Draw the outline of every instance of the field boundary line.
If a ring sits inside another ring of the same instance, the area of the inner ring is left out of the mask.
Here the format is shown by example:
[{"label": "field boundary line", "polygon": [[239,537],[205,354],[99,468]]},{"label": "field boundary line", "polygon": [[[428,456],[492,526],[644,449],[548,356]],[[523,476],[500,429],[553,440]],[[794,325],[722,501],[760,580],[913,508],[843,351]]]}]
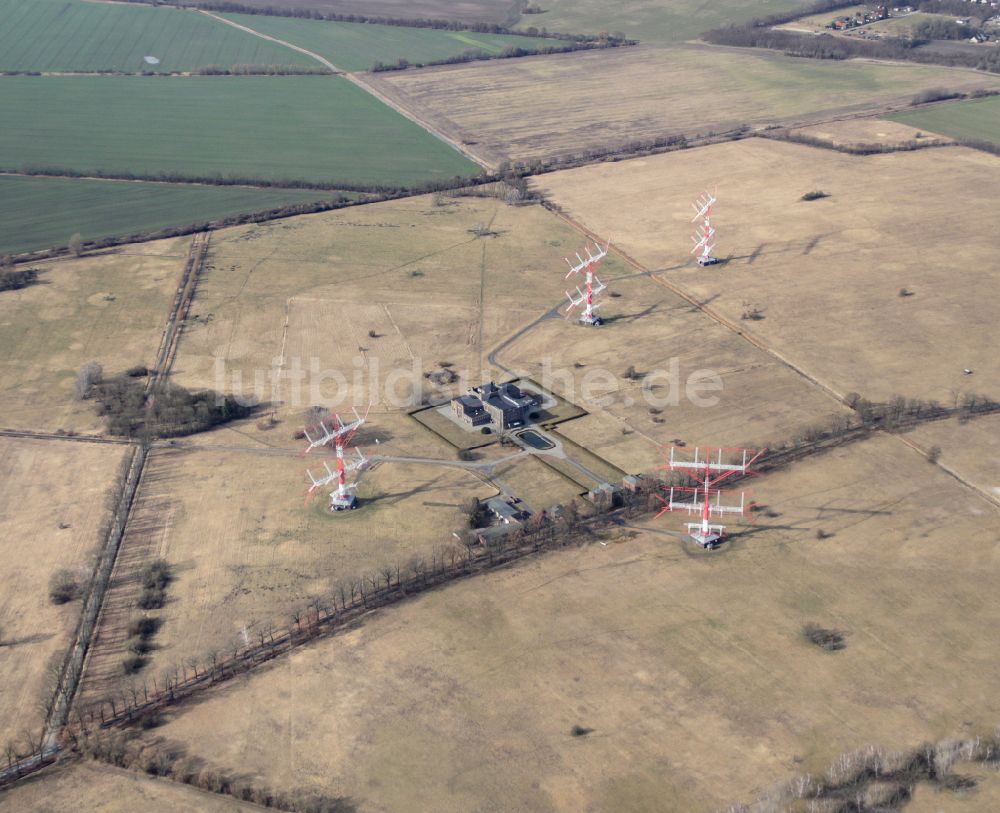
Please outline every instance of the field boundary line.
[{"label": "field boundary line", "polygon": [[343,74],[344,72],[327,59],[316,53],[291,43],[255,30],[249,27],[222,17],[215,13],[200,8],[195,10],[212,19],[257,37],[289,48],[310,57],[326,67],[334,74]]},{"label": "field boundary line", "polygon": [[374,97],[381,102],[417,125],[438,139],[449,145],[470,160],[490,172],[496,171],[496,167],[493,163],[471,152],[465,145],[455,138],[449,136],[425,119],[415,113],[398,101],[392,98],[383,91],[362,78],[362,73],[344,73],[343,77]]},{"label": "field boundary line", "polygon": [[124,438],[84,434],[76,434],[72,435],[53,432],[41,432],[30,430],[0,429],[0,437],[7,437],[17,439],[25,439],[55,441],[70,441],[100,444],[123,445],[129,445],[133,442]]}]

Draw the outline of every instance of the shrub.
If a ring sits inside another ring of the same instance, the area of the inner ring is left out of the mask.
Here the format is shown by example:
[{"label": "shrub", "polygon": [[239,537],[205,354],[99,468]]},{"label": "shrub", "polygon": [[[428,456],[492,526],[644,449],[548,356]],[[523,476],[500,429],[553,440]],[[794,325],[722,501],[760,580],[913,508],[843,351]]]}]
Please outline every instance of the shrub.
[{"label": "shrub", "polygon": [[821,190],[814,190],[801,195],[801,201],[811,201],[829,197],[829,194]]},{"label": "shrub", "polygon": [[51,603],[59,605],[67,603],[78,597],[80,587],[74,574],[69,569],[60,569],[53,573],[50,579],[49,586],[49,595]]},{"label": "shrub", "polygon": [[124,672],[129,675],[134,674],[142,669],[146,665],[146,660],[144,657],[137,655],[129,655],[124,658],[122,664]]},{"label": "shrub", "polygon": [[36,269],[12,270],[14,269],[0,269],[0,291],[17,290],[27,287],[37,281],[38,273]]},{"label": "shrub", "polygon": [[132,621],[128,627],[128,632],[130,636],[138,636],[145,639],[152,637],[158,630],[161,625],[160,619],[154,617],[144,616]]},{"label": "shrub", "polygon": [[130,368],[126,371],[125,376],[133,378],[144,377],[149,374],[149,369],[144,365],[137,365]]},{"label": "shrub", "polygon": [[914,106],[944,100],[959,98],[961,94],[941,88],[929,88],[918,93],[912,98],[910,104]]},{"label": "shrub", "polygon": [[814,623],[809,623],[803,629],[803,634],[809,642],[828,651],[837,651],[846,648],[845,635],[843,632],[833,629],[826,629]]}]

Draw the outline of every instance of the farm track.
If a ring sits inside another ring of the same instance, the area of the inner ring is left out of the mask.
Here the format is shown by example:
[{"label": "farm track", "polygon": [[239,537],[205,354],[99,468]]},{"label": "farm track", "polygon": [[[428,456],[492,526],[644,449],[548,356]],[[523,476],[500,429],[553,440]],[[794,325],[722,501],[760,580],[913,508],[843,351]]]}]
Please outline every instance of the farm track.
[{"label": "farm track", "polygon": [[207,255],[211,236],[210,232],[199,232],[193,236],[176,296],[166,323],[156,357],[156,362],[146,384],[146,394],[150,394],[154,386],[168,375],[175,359],[180,337],[183,331],[183,323],[189,311]]},{"label": "farm track", "polygon": [[212,12],[201,9],[195,9],[200,13],[212,19],[265,40],[273,42],[303,54],[319,62],[336,75],[345,73],[328,60],[316,53],[288,42],[263,33],[220,16]]},{"label": "farm track", "polygon": [[[120,623],[132,596],[124,596],[125,589],[135,587],[135,571],[148,558],[134,555],[133,545],[124,553],[127,533],[141,533],[147,546],[156,538],[154,529],[129,527],[137,505],[146,496],[140,492],[145,479],[149,447],[124,439],[85,435],[70,436],[24,430],[0,430],[0,436],[127,445],[133,450],[128,476],[122,481],[107,540],[98,558],[73,643],[67,651],[57,687],[55,704],[47,720],[40,750],[0,772],[0,786],[40,770],[53,762],[60,749],[59,738],[67,723],[85,681],[89,681],[95,645],[101,641],[100,631],[108,618],[117,623],[116,636],[108,635],[108,645],[122,648]],[[193,237],[174,301],[162,333],[155,366],[147,380],[146,392],[149,396],[154,384],[168,374],[175,357],[183,320],[192,301],[202,267],[207,256],[210,234],[206,232]],[[114,601],[108,605],[108,593],[113,592]]]},{"label": "farm track", "polygon": [[472,152],[460,142],[446,135],[429,121],[404,105],[390,97],[361,78],[362,73],[344,71],[319,54],[288,42],[262,33],[254,29],[227,19],[211,12],[199,9],[200,13],[250,34],[290,48],[314,59],[331,71],[334,75],[340,75],[382,103],[414,123],[436,138],[451,146],[471,161],[488,170],[494,169],[492,164]]}]

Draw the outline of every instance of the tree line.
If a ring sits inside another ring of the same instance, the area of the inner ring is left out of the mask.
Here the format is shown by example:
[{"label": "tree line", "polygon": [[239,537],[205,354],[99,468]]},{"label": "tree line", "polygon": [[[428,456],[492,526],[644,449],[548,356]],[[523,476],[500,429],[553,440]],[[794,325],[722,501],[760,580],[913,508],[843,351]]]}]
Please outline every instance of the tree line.
[{"label": "tree line", "polygon": [[603,40],[585,41],[575,41],[567,45],[545,46],[533,49],[526,49],[519,46],[508,46],[498,53],[492,53],[476,48],[467,49],[458,54],[435,60],[423,62],[411,62],[404,58],[400,58],[395,62],[387,63],[377,60],[370,68],[371,72],[385,72],[445,65],[462,64],[477,61],[518,58],[530,56],[548,55],[586,50],[594,50],[637,45],[637,40],[609,38]]},{"label": "tree line", "polygon": [[[214,65],[200,67],[188,72],[182,71],[152,71],[148,70],[128,71],[117,69],[96,69],[77,72],[86,75],[115,76],[173,77],[187,75],[231,75],[235,76],[256,75],[327,75],[332,72],[324,66],[289,65],[273,64],[236,64],[227,68],[222,66]],[[0,72],[0,76],[26,76],[39,77],[45,75],[39,70],[5,70]]]},{"label": "tree line", "polygon": [[[550,38],[566,40],[593,41],[601,38],[626,39],[621,33],[577,34],[550,32],[543,28],[529,26],[522,30],[515,30],[504,24],[484,22],[464,22],[451,19],[415,18],[383,16],[355,13],[341,13],[310,8],[248,5],[227,0],[177,0],[169,4],[178,8],[191,7],[223,13],[237,13],[251,15],[271,16],[353,23],[385,25],[399,27],[426,28],[453,31],[467,31],[479,33]],[[127,0],[130,2],[158,6],[167,4],[157,0]]]},{"label": "tree line", "polygon": [[[253,641],[236,640],[228,651],[213,650],[201,658],[169,667],[158,676],[143,677],[141,685],[131,682],[89,708],[77,711],[76,725],[81,729],[138,721],[210,685],[244,673],[304,643],[353,622],[374,609],[394,604],[461,578],[477,575],[538,553],[579,544],[582,539],[597,539],[615,528],[620,519],[634,521],[661,510],[663,502],[657,497],[664,486],[680,484],[677,473],[655,472],[641,478],[635,491],[626,490],[581,509],[575,501],[555,513],[542,511],[507,533],[485,536],[468,527],[456,533],[462,543],[441,545],[425,555],[418,555],[339,582],[330,594],[312,599],[306,606],[293,609],[284,621],[258,626]],[[973,393],[956,393],[952,407],[934,401],[897,396],[886,402],[874,402],[853,393],[845,398],[851,413],[839,413],[801,430],[789,439],[771,445],[756,465],[758,472],[774,471],[802,458],[865,439],[877,431],[898,432],[926,422],[958,416],[959,420],[1000,412],[1000,403]],[[741,479],[738,475],[730,483],[734,486]],[[471,503],[466,512],[471,520]]]},{"label": "tree line", "polygon": [[[894,752],[872,745],[842,755],[821,774],[799,776],[758,798],[753,805],[736,804],[727,808],[727,813],[748,813],[752,810],[880,811],[899,810],[909,803],[918,784],[927,784],[939,791],[969,791],[978,784],[975,777],[954,772],[953,767],[960,762],[995,766],[1000,759],[1000,731],[995,730],[990,734],[967,738],[947,738],[934,743],[925,743],[907,751]],[[805,801],[808,808],[797,804]]]},{"label": "tree line", "polygon": [[708,43],[737,47],[763,48],[780,51],[786,55],[818,59],[842,60],[860,57],[876,59],[902,60],[920,63],[972,68],[992,72],[1000,72],[1000,49],[993,48],[964,51],[944,52],[920,48],[920,42],[900,37],[877,40],[861,40],[827,34],[814,35],[770,28],[763,28],[749,25],[731,26],[706,32],[703,37]]},{"label": "tree line", "polygon": [[252,779],[215,766],[201,758],[188,755],[183,745],[159,737],[151,742],[134,731],[84,732],[72,739],[73,746],[84,757],[155,777],[160,777],[198,788],[202,790],[286,813],[354,813],[358,809],[350,799],[300,791],[281,792],[263,785],[259,779]]}]

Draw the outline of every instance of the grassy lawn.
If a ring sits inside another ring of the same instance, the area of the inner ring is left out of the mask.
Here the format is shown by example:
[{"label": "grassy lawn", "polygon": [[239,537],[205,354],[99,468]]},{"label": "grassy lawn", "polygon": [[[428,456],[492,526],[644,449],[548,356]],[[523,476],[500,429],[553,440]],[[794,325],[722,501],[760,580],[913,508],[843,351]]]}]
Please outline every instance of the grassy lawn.
[{"label": "grassy lawn", "polygon": [[[0,71],[61,71],[84,72],[106,70],[129,72],[161,72],[188,71],[207,66],[230,68],[236,64],[317,66],[315,61],[289,48],[258,38],[196,12],[120,4],[103,4],[73,0],[0,0]],[[148,56],[158,58],[159,64],[149,64],[143,59]]]},{"label": "grassy lawn", "polygon": [[37,177],[0,176],[0,255],[36,250],[66,244],[73,233],[79,233],[87,240],[116,235],[125,235],[247,212],[264,210],[289,204],[324,199],[338,193],[313,190],[252,188]]},{"label": "grassy lawn", "polygon": [[0,166],[11,170],[30,166],[72,169],[86,173],[140,174],[320,181],[366,184],[410,185],[476,173],[477,167],[460,154],[341,77],[254,77],[13,77],[0,79],[0,109],[20,111],[0,128]]},{"label": "grassy lawn", "polygon": [[518,28],[536,27],[561,32],[597,33],[601,31],[622,32],[643,42],[658,43],[674,43],[696,38],[703,32],[726,24],[746,22],[752,19],[786,11],[805,5],[798,0],[724,0],[708,4],[700,0],[668,0],[664,2],[652,3],[647,0],[631,0],[610,4],[596,0],[548,0],[539,4],[547,11],[543,14],[522,15]]},{"label": "grassy lawn", "polygon": [[402,57],[412,63],[424,63],[441,60],[472,49],[498,55],[507,47],[518,47],[528,50],[561,45],[560,41],[530,37],[485,34],[473,32],[310,20],[259,15],[230,14],[224,16],[243,25],[315,52],[331,61],[339,68],[351,71],[369,70],[377,60],[390,65]]},{"label": "grassy lawn", "polygon": [[1000,146],[1000,96],[987,98],[934,106],[890,116],[892,120],[955,138],[987,141]]}]

